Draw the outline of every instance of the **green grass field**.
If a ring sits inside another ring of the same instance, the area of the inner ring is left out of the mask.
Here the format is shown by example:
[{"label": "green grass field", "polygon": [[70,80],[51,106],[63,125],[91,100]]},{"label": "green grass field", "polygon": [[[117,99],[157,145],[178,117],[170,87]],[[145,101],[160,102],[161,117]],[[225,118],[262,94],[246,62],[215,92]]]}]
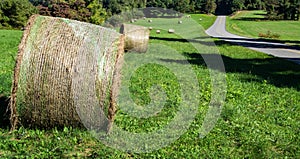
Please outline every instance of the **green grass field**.
[{"label": "green grass field", "polygon": [[[177,24],[177,20],[154,19],[152,24],[142,21],[138,21],[139,25],[153,26],[155,30],[151,32],[150,48],[148,53],[162,53],[173,49],[174,56],[163,57],[172,65],[180,70],[181,61],[176,58],[183,55],[189,63],[196,76],[200,89],[195,95],[200,101],[195,119],[184,134],[177,140],[164,148],[148,153],[123,152],[106,146],[86,131],[72,128],[45,130],[22,128],[10,133],[4,124],[0,127],[0,158],[23,158],[27,156],[38,158],[61,158],[65,157],[70,158],[201,158],[247,158],[300,158],[299,134],[300,88],[300,66],[288,61],[273,57],[238,46],[233,46],[229,43],[216,40],[215,44],[223,59],[226,70],[227,92],[225,104],[221,116],[213,130],[203,138],[199,138],[199,131],[211,97],[211,81],[208,68],[201,55],[214,57],[217,52],[210,53],[216,49],[207,46],[211,40],[204,34],[204,30],[197,30],[197,27],[186,26],[193,23],[189,20],[184,20],[182,25]],[[131,86],[130,88],[134,101],[140,104],[146,104],[150,102],[148,94],[152,84],[160,85],[166,92],[168,99],[161,113],[154,117],[143,119],[139,119],[131,117],[123,111],[119,111],[116,118],[116,124],[128,132],[149,132],[160,129],[171,121],[175,114],[181,99],[178,93],[178,81],[172,72],[164,67],[154,64],[142,67],[135,72],[130,81],[123,81]],[[1,94],[8,98],[10,89],[12,72],[18,44],[21,37],[21,32],[0,30],[1,84],[2,90]],[[187,33],[177,35],[167,33],[167,28],[174,28],[177,33],[187,30]],[[162,29],[161,34],[156,34],[155,29]],[[135,56],[143,56],[151,58],[151,56],[139,54]],[[130,66],[130,62],[125,62],[125,66]],[[128,70],[124,69],[122,73],[126,74]],[[171,48],[165,50],[165,46]],[[183,72],[182,77],[186,77]],[[196,20],[200,18],[196,16]]]},{"label": "green grass field", "polygon": [[209,28],[214,22],[216,18],[217,17],[213,15],[199,14],[192,14],[192,16],[191,16],[195,21],[199,22],[199,23],[205,30]]},{"label": "green grass field", "polygon": [[280,35],[279,42],[294,44],[300,45],[300,21],[284,21],[282,20],[278,21],[274,21],[264,20],[264,15],[267,14],[263,11],[241,11],[234,15],[235,16],[229,17],[227,19],[227,30],[232,33],[243,36],[250,37],[258,38],[259,33],[263,33],[266,34],[269,30],[271,33],[275,33]]}]

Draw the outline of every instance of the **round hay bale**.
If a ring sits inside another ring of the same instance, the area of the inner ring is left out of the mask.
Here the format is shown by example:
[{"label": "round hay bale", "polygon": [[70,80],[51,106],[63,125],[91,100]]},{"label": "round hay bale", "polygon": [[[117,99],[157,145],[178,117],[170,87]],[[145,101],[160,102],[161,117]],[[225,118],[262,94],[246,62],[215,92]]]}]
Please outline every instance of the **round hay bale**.
[{"label": "round hay bale", "polygon": [[149,35],[150,33],[148,28],[136,25],[126,24],[122,24],[120,29],[120,33],[125,35],[125,50],[128,51],[132,51],[140,53],[144,53],[147,51],[148,47],[149,39]]},{"label": "round hay bale", "polygon": [[160,30],[156,30],[156,33],[159,34],[162,32]]},{"label": "round hay bale", "polygon": [[180,19],[180,21],[178,21],[178,24],[182,24],[183,23]]},{"label": "round hay bale", "polygon": [[175,33],[175,30],[174,29],[170,29],[169,28],[168,33]]},{"label": "round hay bale", "polygon": [[152,23],[152,20],[150,19],[147,21],[150,23]]},{"label": "round hay bale", "polygon": [[153,30],[153,27],[149,27],[149,30]]},{"label": "round hay bale", "polygon": [[[113,121],[116,108],[115,101],[120,80],[119,77],[124,49],[124,40],[123,36],[113,30],[96,25],[66,19],[34,15],[30,18],[20,43],[14,73],[14,77],[10,105],[11,115],[10,119],[13,130],[19,124],[30,127],[48,128],[68,126],[77,127],[96,128],[109,130],[110,126]],[[106,111],[107,117],[99,112],[102,108]]]}]

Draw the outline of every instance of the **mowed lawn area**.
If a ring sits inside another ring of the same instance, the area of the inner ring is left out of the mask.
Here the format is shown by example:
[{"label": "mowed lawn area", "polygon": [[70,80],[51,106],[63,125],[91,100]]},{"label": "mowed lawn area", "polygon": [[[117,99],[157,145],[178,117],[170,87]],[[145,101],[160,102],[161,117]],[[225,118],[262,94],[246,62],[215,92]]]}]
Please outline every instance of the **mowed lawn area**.
[{"label": "mowed lawn area", "polygon": [[[170,56],[158,59],[168,63],[179,70],[184,65],[189,65],[195,76],[199,89],[194,96],[199,102],[197,113],[194,120],[183,135],[179,139],[163,148],[147,153],[136,153],[132,151],[124,152],[107,146],[95,138],[85,130],[67,127],[61,129],[55,128],[49,130],[22,128],[10,133],[5,122],[1,123],[0,134],[0,158],[10,158],[14,157],[21,158],[28,156],[35,158],[88,158],[300,158],[300,126],[300,66],[291,62],[270,56],[222,41],[210,39],[198,25],[200,24],[207,29],[213,22],[216,17],[203,15],[192,15],[192,19],[183,19],[183,24],[178,24],[178,19],[153,19],[153,24],[140,19],[136,24],[153,27],[150,37],[149,53],[133,55],[137,58],[151,59],[153,54],[168,52]],[[150,102],[149,93],[153,84],[161,87],[165,92],[168,98],[161,112],[153,117],[142,119],[133,117],[121,110],[117,112],[115,124],[127,131],[138,133],[159,130],[172,121],[177,112],[181,100],[179,85],[180,81],[171,70],[158,64],[154,63],[142,66],[134,72],[130,80],[123,79],[122,84],[129,84],[133,100],[138,104],[142,105]],[[222,57],[226,71],[227,93],[221,115],[212,131],[203,138],[199,138],[199,133],[212,96],[210,70],[217,71],[209,68],[203,57],[213,58],[219,55]],[[0,80],[0,93],[3,99],[7,99],[10,93],[14,62],[22,32],[14,31],[0,30]],[[124,69],[131,65],[133,61],[125,57]],[[177,34],[170,34],[166,31],[172,27]],[[133,70],[123,69],[122,73],[126,74]],[[183,71],[180,77],[189,78]],[[177,57],[185,57],[187,64]],[[157,29],[161,29],[161,34],[155,34]],[[1,104],[2,111],[6,105]],[[1,117],[5,111],[0,113]],[[6,103],[2,99],[1,103]]]},{"label": "mowed lawn area", "polygon": [[287,43],[296,44],[300,45],[300,21],[293,21],[279,20],[277,21],[265,20],[266,11],[241,11],[236,13],[236,14],[232,16],[227,18],[227,30],[232,33],[243,36],[250,37],[258,38],[259,33],[261,33],[265,34],[269,31],[274,34],[276,34],[280,35],[279,39],[279,42]]}]

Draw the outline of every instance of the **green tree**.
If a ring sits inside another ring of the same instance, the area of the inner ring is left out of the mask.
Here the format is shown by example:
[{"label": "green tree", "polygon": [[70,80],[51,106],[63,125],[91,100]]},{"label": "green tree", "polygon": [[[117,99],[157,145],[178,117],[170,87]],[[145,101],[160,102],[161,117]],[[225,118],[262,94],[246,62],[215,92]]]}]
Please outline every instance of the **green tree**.
[{"label": "green tree", "polygon": [[245,8],[244,3],[245,5],[245,0],[232,0],[232,3],[230,11],[233,12],[241,10]]},{"label": "green tree", "polygon": [[195,6],[195,10],[201,12],[205,11],[204,10],[204,8],[206,1],[207,0],[191,0],[194,2]]},{"label": "green tree", "polygon": [[299,20],[300,8],[300,0],[265,0],[266,8],[266,9],[268,13],[268,18],[271,19],[275,19],[294,20]]},{"label": "green tree", "polygon": [[0,24],[4,27],[15,28],[19,28],[24,27],[29,17],[33,14],[37,13],[37,9],[27,0],[1,0],[0,3]]},{"label": "green tree", "polygon": [[33,4],[38,7],[39,13],[39,14],[48,16],[61,17],[92,23],[97,24],[101,24],[104,22],[108,15],[105,8],[103,8],[103,1],[101,0],[30,0],[32,4]]},{"label": "green tree", "polygon": [[189,12],[195,12],[196,11],[195,6],[195,1],[191,1],[189,5]]},{"label": "green tree", "polygon": [[103,0],[103,8],[106,8],[109,15],[111,15],[118,14],[122,12],[134,10],[132,9],[136,8],[142,8],[146,7],[147,3],[147,1],[145,0]]},{"label": "green tree", "polygon": [[188,0],[174,0],[173,3],[174,7],[173,9],[179,12],[184,13],[189,11],[189,5],[190,1]]},{"label": "green tree", "polygon": [[102,6],[102,2],[99,2],[99,0],[93,0],[87,7],[91,12],[90,22],[96,24],[100,25],[104,22],[107,15],[106,11]]},{"label": "green tree", "polygon": [[217,6],[216,2],[214,1],[216,0],[207,0],[205,4],[204,11],[206,12],[204,13],[211,14],[215,13]]},{"label": "green tree", "polygon": [[265,5],[264,0],[245,0],[244,4],[245,8],[246,9],[250,10],[254,10],[258,9],[261,10],[265,9]]}]

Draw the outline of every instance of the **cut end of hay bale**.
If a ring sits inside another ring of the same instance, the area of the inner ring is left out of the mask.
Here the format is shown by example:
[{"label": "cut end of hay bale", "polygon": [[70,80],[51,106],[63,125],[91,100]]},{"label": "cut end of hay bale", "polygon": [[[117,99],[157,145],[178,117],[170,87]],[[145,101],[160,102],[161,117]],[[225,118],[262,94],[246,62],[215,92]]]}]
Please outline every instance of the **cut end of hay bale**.
[{"label": "cut end of hay bale", "polygon": [[124,34],[125,38],[125,50],[127,51],[131,51],[140,53],[144,53],[147,51],[148,47],[149,39],[149,35],[150,33],[148,28],[136,25],[126,24],[122,24],[120,31],[121,34]]},{"label": "cut end of hay bale", "polygon": [[162,32],[160,30],[156,30],[156,34],[160,34]]},{"label": "cut end of hay bale", "polygon": [[14,74],[14,78],[10,105],[11,107],[11,124],[14,129],[19,122],[22,126],[48,128],[68,126],[79,127],[85,127],[89,129],[106,129],[113,121],[114,112],[109,112],[99,115],[101,110],[116,110],[111,103],[114,102],[119,81],[118,75],[123,54],[124,39],[122,35],[110,29],[99,26],[73,20],[35,15],[31,17],[25,30],[19,47]]},{"label": "cut end of hay bale", "polygon": [[168,33],[175,33],[175,30],[174,29],[170,29],[169,28]]}]

